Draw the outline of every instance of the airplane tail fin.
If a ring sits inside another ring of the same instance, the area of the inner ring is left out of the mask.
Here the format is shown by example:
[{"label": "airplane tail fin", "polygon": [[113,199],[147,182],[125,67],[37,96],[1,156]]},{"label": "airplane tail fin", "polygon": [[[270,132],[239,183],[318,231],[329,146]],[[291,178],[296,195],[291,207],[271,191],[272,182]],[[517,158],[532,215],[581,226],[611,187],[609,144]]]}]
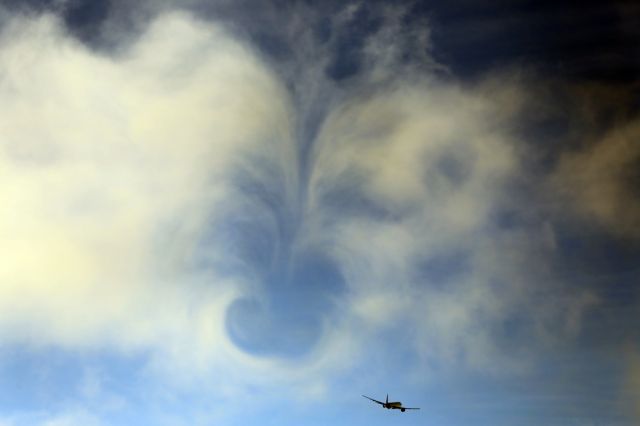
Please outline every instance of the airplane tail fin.
[{"label": "airplane tail fin", "polygon": [[386,402],[388,405],[388,393],[386,396]]}]

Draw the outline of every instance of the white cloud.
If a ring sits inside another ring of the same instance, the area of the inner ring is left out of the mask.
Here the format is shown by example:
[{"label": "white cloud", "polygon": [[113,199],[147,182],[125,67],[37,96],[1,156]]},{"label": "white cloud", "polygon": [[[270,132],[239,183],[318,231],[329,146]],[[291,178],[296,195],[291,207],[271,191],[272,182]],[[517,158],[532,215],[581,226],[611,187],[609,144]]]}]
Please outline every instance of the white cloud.
[{"label": "white cloud", "polygon": [[[519,173],[522,159],[516,149],[520,141],[511,133],[520,107],[526,103],[526,93],[513,81],[500,84],[493,80],[466,87],[434,80],[413,78],[381,90],[364,90],[365,94],[333,109],[318,137],[310,186],[309,233],[332,247],[346,277],[354,337],[396,328],[414,337],[414,350],[422,356],[424,366],[461,367],[496,372],[526,369],[538,351],[524,351],[524,341],[535,341],[541,352],[559,339],[573,337],[579,332],[582,314],[597,301],[586,290],[567,290],[548,263],[555,255],[554,233],[547,222],[534,227],[503,229],[495,223],[497,210],[510,202],[506,188]],[[451,264],[449,271],[437,273],[422,270],[435,258]],[[553,293],[554,303],[528,303]]]},{"label": "white cloud", "polygon": [[71,348],[110,345],[126,350],[158,347],[167,351],[181,343],[193,347],[180,355],[204,357],[224,346],[227,340],[221,326],[226,302],[237,290],[237,284],[211,276],[206,283],[195,279],[187,266],[206,216],[213,213],[229,191],[222,178],[243,149],[266,152],[288,139],[286,96],[278,83],[251,51],[229,38],[221,29],[178,14],[159,18],[133,47],[118,57],[99,56],[65,34],[54,17],[45,15],[34,19],[14,18],[2,34],[0,56],[1,127],[0,190],[5,201],[0,214],[0,250],[4,253],[0,275],[0,331],[7,341],[24,341],[35,345],[48,342]]},{"label": "white cloud", "polygon": [[585,148],[566,152],[561,158],[558,166],[550,180],[550,188],[566,201],[562,206],[569,205],[576,216],[601,224],[609,231],[616,235],[635,237],[640,231],[640,203],[636,195],[637,175],[635,170],[640,159],[640,150],[637,141],[640,136],[640,120],[635,119],[609,129],[602,137],[594,141],[592,135],[584,135],[588,139]]},{"label": "white cloud", "polygon": [[[157,19],[133,46],[115,56],[100,56],[67,36],[53,17],[15,18],[2,34],[0,53],[0,191],[6,204],[0,211],[0,252],[5,253],[0,268],[0,334],[8,342],[49,343],[70,349],[99,348],[150,353],[152,371],[175,372],[173,385],[209,389],[214,376],[217,395],[232,399],[249,387],[288,385],[289,392],[313,399],[324,397],[332,372],[345,371],[370,349],[369,339],[400,325],[413,340],[404,350],[418,353],[422,367],[436,362],[488,370],[498,359],[509,361],[511,354],[499,354],[493,331],[537,289],[537,283],[521,274],[554,250],[548,226],[532,233],[499,232],[491,228],[494,206],[503,201],[503,187],[520,165],[507,124],[524,97],[515,84],[465,87],[417,76],[407,68],[384,91],[364,79],[328,101],[313,90],[339,90],[326,80],[307,89],[296,87],[301,105],[318,95],[330,110],[313,145],[308,188],[299,176],[298,151],[294,137],[309,111],[292,111],[291,95],[252,49],[232,38],[217,25],[173,13]],[[221,216],[248,217],[272,230],[277,214],[232,185],[233,173],[241,173],[270,189],[277,179],[282,202],[304,211],[293,248],[312,246],[326,250],[340,269],[346,288],[337,291],[333,315],[321,318],[323,334],[309,355],[298,360],[264,359],[242,351],[231,342],[224,327],[228,305],[239,296],[270,289],[249,271],[229,277],[215,268],[218,260],[235,260],[235,248],[226,241],[206,241],[208,223]],[[554,326],[544,322],[551,317],[575,332],[586,298],[575,304],[560,303],[551,307],[524,306],[526,320],[542,324],[536,340]],[[424,263],[435,256],[468,257],[468,263],[445,285],[421,271]],[[370,57],[380,56],[380,69],[392,67],[393,49],[379,49],[399,29],[394,27],[365,46]],[[324,78],[325,61],[318,59],[305,77]],[[100,383],[87,378],[82,393],[101,393]],[[262,159],[267,171],[254,167],[253,158]],[[199,268],[195,260],[205,257],[209,268]],[[555,291],[555,281],[541,287]]]}]

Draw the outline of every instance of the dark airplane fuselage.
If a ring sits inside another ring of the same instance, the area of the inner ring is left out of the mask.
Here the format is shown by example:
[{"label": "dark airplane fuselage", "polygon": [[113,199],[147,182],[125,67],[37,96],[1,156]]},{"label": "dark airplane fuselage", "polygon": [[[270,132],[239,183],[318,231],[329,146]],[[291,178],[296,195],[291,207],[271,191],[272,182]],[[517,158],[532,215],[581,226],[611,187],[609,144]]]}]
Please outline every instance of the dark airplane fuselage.
[{"label": "dark airplane fuselage", "polygon": [[402,407],[402,403],[400,402],[388,402],[383,405],[384,408],[391,409],[399,409],[404,412],[406,410]]}]

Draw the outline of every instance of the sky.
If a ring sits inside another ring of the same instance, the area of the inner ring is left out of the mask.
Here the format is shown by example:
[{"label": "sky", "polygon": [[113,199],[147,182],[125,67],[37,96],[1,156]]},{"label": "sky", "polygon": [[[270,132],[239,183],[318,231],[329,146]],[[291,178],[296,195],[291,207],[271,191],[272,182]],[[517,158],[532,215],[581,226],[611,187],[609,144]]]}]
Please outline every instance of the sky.
[{"label": "sky", "polygon": [[[633,1],[483,1],[139,0],[4,0],[0,4],[0,426],[209,425],[595,425],[640,424],[640,9]],[[362,396],[400,401],[417,411],[385,410]]]}]

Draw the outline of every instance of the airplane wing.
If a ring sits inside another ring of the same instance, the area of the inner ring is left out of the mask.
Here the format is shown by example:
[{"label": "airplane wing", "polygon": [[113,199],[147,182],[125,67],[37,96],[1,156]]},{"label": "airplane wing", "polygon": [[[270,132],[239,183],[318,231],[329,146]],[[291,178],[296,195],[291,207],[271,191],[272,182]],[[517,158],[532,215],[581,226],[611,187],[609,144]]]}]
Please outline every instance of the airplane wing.
[{"label": "airplane wing", "polygon": [[402,407],[403,409],[408,410],[418,410],[421,408],[415,407]]},{"label": "airplane wing", "polygon": [[364,395],[361,395],[364,397],[372,401],[382,405],[386,405],[383,402],[379,401]]}]

